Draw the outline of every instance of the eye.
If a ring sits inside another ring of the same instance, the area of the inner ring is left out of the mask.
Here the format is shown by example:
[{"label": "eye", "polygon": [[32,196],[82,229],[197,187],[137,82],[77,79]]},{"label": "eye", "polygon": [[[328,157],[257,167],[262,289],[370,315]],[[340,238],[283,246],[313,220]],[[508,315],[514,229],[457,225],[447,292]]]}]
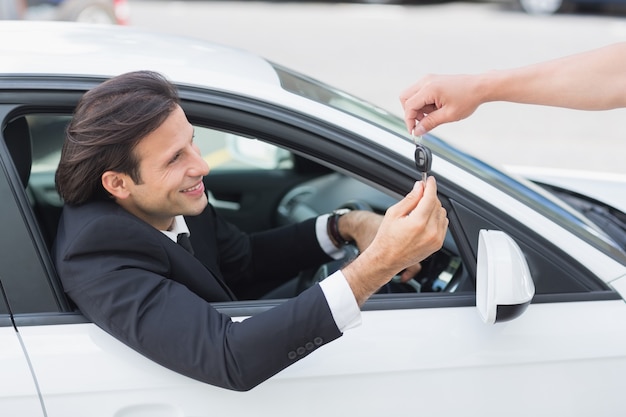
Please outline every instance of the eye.
[{"label": "eye", "polygon": [[179,160],[182,154],[182,152],[178,152],[170,159],[169,164],[173,164],[174,163],[178,160]]}]

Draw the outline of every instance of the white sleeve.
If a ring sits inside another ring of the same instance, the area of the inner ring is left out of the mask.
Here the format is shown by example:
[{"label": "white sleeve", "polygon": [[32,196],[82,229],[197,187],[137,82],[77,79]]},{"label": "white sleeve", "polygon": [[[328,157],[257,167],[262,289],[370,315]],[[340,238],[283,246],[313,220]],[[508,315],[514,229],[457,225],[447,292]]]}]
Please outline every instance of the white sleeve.
[{"label": "white sleeve", "polygon": [[326,278],[319,284],[325,296],[333,317],[337,326],[341,332],[361,325],[361,313],[353,293],[348,284],[342,271],[337,271]]}]

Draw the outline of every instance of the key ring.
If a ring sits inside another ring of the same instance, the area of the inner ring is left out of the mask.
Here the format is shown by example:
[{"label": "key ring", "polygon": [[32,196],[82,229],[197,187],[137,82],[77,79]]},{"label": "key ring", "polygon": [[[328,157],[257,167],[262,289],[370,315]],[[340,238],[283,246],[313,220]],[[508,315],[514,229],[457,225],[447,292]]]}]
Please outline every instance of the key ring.
[{"label": "key ring", "polygon": [[415,136],[414,131],[416,129],[412,129],[411,132],[411,136],[415,145],[421,144],[422,140],[422,136]]}]

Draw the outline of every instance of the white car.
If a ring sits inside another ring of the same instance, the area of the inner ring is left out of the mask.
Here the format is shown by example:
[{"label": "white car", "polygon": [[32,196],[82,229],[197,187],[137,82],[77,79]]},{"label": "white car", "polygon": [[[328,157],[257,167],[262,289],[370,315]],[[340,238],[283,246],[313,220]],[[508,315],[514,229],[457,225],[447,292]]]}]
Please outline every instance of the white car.
[{"label": "white car", "polygon": [[[3,232],[0,241],[0,416],[94,417],[105,416],[414,416],[622,416],[624,411],[623,380],[626,370],[626,244],[625,214],[608,203],[560,188],[546,189],[498,170],[430,135],[423,141],[433,152],[432,174],[438,178],[439,197],[449,213],[449,231],[443,248],[425,261],[422,272],[408,285],[391,282],[363,306],[363,324],[248,392],[234,392],[195,381],[148,360],[92,324],[66,299],[49,254],[62,204],[54,187],[54,174],[66,125],[81,94],[109,77],[133,70],[148,69],[163,73],[179,87],[184,109],[195,128],[196,139],[212,169],[204,181],[212,202],[221,214],[244,230],[258,230],[300,220],[349,204],[382,212],[406,193],[420,176],[414,164],[414,144],[399,118],[345,93],[248,53],[193,39],[149,33],[126,27],[50,22],[0,22],[0,46],[0,220]],[[215,304],[218,309],[240,320],[281,303],[283,297]],[[295,276],[296,291],[323,279],[336,263]]]}]

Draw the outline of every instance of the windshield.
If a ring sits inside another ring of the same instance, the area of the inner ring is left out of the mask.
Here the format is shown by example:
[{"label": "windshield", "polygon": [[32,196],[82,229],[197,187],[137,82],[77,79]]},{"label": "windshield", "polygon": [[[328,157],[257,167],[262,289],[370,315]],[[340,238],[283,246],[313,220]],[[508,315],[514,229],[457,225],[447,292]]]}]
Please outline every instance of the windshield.
[{"label": "windshield", "polygon": [[[625,251],[596,224],[552,194],[526,180],[514,178],[432,135],[424,135],[424,142],[437,156],[447,160],[489,183],[527,205],[605,252],[621,259],[625,259]],[[284,89],[290,92],[345,112],[394,133],[408,141],[412,141],[406,131],[406,126],[401,118],[379,107],[313,79],[273,63]]]}]

